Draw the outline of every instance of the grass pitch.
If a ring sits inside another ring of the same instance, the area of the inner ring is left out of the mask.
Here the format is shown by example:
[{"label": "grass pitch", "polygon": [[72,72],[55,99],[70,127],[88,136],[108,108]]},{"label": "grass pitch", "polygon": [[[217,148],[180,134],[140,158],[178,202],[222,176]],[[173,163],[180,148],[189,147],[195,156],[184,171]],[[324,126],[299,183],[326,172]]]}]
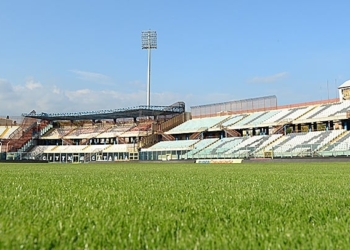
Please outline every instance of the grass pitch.
[{"label": "grass pitch", "polygon": [[133,163],[98,164],[10,164],[2,163],[0,167],[0,249],[156,249],[348,249],[350,245],[349,229],[348,224],[350,220],[350,166],[346,163],[297,163],[225,164],[185,164]]}]

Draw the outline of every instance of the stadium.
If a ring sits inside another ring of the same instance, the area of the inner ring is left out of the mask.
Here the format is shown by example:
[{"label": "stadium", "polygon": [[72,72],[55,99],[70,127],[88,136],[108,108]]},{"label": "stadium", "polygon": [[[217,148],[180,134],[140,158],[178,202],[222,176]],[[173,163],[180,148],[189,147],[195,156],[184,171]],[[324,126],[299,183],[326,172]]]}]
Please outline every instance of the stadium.
[{"label": "stadium", "polygon": [[4,0],[0,2],[1,41],[0,80],[0,249],[85,249],[137,249],[249,250],[282,249],[350,249],[349,225],[350,217],[350,104],[349,45],[350,1],[321,2],[303,1],[75,1],[16,1]]},{"label": "stadium", "polygon": [[348,157],[350,150],[350,79],[338,87],[339,98],[280,106],[278,105],[276,96],[270,96],[190,107],[190,112],[186,111],[185,103],[178,102],[168,106],[142,106],[108,110],[68,113],[31,112],[24,114],[19,118],[4,117],[0,119],[0,133],[1,161],[42,161],[66,163],[110,162],[125,161],[156,161],[209,160],[258,159],[329,157]]}]

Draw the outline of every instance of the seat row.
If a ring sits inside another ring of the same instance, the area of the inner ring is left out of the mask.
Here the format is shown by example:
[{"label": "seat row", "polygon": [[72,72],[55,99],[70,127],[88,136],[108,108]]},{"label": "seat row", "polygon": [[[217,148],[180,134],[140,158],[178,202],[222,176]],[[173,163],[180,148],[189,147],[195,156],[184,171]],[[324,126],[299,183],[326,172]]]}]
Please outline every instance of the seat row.
[{"label": "seat row", "polygon": [[[198,140],[166,141],[162,141],[147,149],[141,149],[141,152],[159,152],[164,151],[165,153],[175,151],[181,151],[182,158],[228,158],[257,157],[264,157],[266,152],[273,152],[274,157],[303,156],[310,154],[319,154],[331,149],[335,150],[342,147],[338,144],[347,145],[347,149],[350,149],[350,131],[342,130],[323,131],[319,131],[303,133],[294,133],[286,135],[279,134],[269,135],[263,135],[239,137],[217,138]],[[331,145],[339,145],[336,147]]]},{"label": "seat row", "polygon": [[231,129],[239,129],[258,126],[261,127],[265,127],[279,124],[285,121],[295,121],[302,120],[323,119],[328,120],[333,117],[343,116],[345,117],[347,111],[350,110],[350,100],[344,100],[346,101],[330,104],[316,105],[301,107],[280,109],[276,110],[265,111],[243,114],[238,114],[227,116],[222,116],[192,119],[183,123],[167,132],[167,134],[178,134],[193,133],[206,130],[213,131],[222,129],[224,127]]}]

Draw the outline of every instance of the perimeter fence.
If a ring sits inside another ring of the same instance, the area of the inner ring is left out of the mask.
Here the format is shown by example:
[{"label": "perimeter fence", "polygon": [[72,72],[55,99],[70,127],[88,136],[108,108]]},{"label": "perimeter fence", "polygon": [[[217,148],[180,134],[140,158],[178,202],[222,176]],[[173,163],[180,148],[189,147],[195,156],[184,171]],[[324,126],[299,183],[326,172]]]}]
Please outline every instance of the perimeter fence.
[{"label": "perimeter fence", "polygon": [[263,111],[275,109],[277,108],[277,96],[267,96],[263,97],[232,101],[219,103],[211,104],[196,106],[191,107],[191,112],[192,118],[199,118],[216,116],[221,115],[227,115],[236,113],[249,112]]},{"label": "perimeter fence", "polygon": [[263,148],[256,146],[247,146],[236,148],[218,148],[212,149],[208,148],[202,149],[167,149],[154,151],[126,152],[99,152],[87,153],[83,152],[65,153],[45,153],[9,152],[0,154],[0,160],[34,160],[65,163],[83,163],[103,161],[125,161],[132,160],[155,161],[185,160],[208,159],[233,159],[256,158],[292,158],[315,157],[346,157],[350,156],[350,142],[340,142],[329,145],[315,143],[295,145],[288,144],[272,147]]},{"label": "perimeter fence", "polygon": [[55,163],[82,163],[95,162],[106,161],[104,162],[113,161],[138,160],[138,152],[103,152],[85,153],[81,152],[69,153],[44,153],[36,154],[38,153],[15,152],[10,152],[6,154],[6,160],[13,161],[30,160],[41,161],[45,161]]},{"label": "perimeter fence", "polygon": [[140,160],[158,161],[177,160],[216,159],[231,159],[254,158],[289,158],[312,157],[325,157],[350,156],[350,142],[342,142],[340,143],[335,143],[331,145],[315,143],[295,145],[287,144],[279,146],[264,148],[253,146],[248,146],[237,148],[220,148],[212,149],[208,148],[195,151],[191,149],[179,149],[177,150],[169,149],[153,151],[141,151],[139,157]]}]

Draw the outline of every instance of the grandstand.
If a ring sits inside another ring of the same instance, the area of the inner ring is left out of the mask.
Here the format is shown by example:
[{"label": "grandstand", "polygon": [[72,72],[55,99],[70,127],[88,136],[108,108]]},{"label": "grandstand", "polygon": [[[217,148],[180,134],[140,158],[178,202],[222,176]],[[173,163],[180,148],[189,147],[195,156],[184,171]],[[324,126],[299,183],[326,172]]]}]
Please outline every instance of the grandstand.
[{"label": "grandstand", "polygon": [[6,153],[6,158],[12,160],[32,159],[64,162],[84,162],[100,160],[137,160],[140,148],[151,145],[159,141],[164,135],[162,131],[178,125],[185,121],[186,115],[184,103],[179,102],[169,106],[156,106],[144,107],[144,106],[122,109],[98,111],[94,112],[64,113],[40,113],[38,114],[34,111],[28,114],[24,114],[23,122],[16,127],[13,122],[9,122],[4,126],[0,126],[1,136],[0,144],[2,153]]},{"label": "grandstand", "polygon": [[16,123],[7,117],[0,120],[0,147],[7,160],[22,159],[32,159],[56,162],[122,161],[129,160],[170,160],[252,158],[321,157],[348,156],[350,152],[350,134],[349,130],[350,104],[350,80],[339,86],[340,98],[288,105],[278,106],[276,97],[272,96],[215,104],[191,107],[191,112],[185,112],[185,103],[179,102],[169,106],[138,107],[90,112],[64,113],[39,113],[33,112],[23,115],[23,122]]}]

